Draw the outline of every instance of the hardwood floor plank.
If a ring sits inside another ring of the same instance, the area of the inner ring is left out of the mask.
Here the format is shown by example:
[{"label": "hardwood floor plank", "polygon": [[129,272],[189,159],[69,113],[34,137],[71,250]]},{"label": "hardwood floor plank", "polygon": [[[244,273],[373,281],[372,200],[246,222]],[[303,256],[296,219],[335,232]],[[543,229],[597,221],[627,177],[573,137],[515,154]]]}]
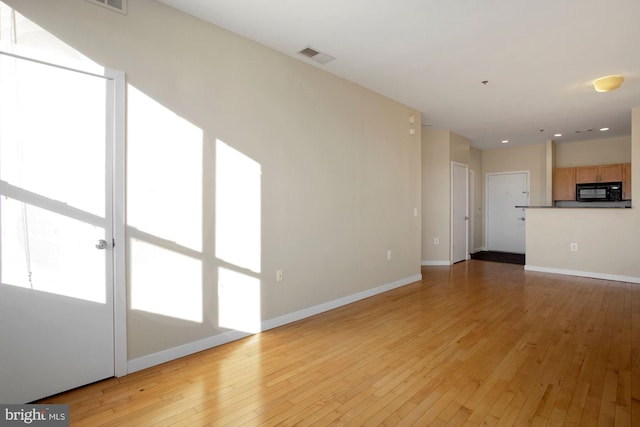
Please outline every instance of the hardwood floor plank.
[{"label": "hardwood floor plank", "polygon": [[48,403],[69,403],[72,426],[156,426],[387,425],[392,426],[453,425],[614,425],[627,426],[640,425],[640,285],[524,271],[521,266],[472,260],[451,266],[422,268],[424,280],[291,324],[117,379],[110,379],[43,400]]}]

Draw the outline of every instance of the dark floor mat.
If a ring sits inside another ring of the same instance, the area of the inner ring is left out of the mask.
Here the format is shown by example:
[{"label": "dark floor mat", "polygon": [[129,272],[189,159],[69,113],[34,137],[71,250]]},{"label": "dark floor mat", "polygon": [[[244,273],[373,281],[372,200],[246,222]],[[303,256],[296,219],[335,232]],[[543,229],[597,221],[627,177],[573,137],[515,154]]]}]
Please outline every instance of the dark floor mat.
[{"label": "dark floor mat", "polygon": [[503,252],[491,251],[482,251],[471,254],[471,259],[499,262],[508,263],[514,264],[525,265],[525,254],[520,254]]}]

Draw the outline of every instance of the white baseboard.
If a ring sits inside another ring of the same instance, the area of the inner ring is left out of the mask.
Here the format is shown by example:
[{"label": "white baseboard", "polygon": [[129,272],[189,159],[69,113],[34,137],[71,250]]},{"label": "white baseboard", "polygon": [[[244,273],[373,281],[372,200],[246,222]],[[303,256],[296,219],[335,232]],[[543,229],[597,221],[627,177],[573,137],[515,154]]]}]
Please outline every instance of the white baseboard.
[{"label": "white baseboard", "polygon": [[584,271],[573,270],[542,267],[527,265],[523,268],[528,271],[533,271],[557,274],[574,276],[592,278],[614,281],[633,283],[637,283],[640,284],[640,277],[617,275]]},{"label": "white baseboard", "polygon": [[229,331],[218,335],[213,336],[197,341],[192,342],[148,355],[143,356],[135,359],[129,360],[127,366],[129,374],[138,371],[192,354],[211,348],[244,338],[253,334],[239,331]]},{"label": "white baseboard", "polygon": [[423,260],[421,263],[422,266],[448,266],[452,263],[448,260],[440,260],[442,261],[434,260]]},{"label": "white baseboard", "polygon": [[327,311],[391,290],[400,287],[422,280],[422,275],[420,274],[394,282],[361,292],[345,297],[291,313],[271,319],[262,322],[262,331],[267,330],[303,319]]},{"label": "white baseboard", "polygon": [[[128,373],[132,373],[211,348],[253,335],[251,333],[236,331],[229,331],[220,334],[196,341],[130,360],[127,365]],[[422,280],[422,275],[418,274],[407,278],[331,301],[261,322],[261,330],[264,331],[322,313],[384,292]]]},{"label": "white baseboard", "polygon": [[471,253],[473,254],[474,253],[485,251],[486,251],[486,248],[482,247],[478,247],[480,248],[474,248]]}]

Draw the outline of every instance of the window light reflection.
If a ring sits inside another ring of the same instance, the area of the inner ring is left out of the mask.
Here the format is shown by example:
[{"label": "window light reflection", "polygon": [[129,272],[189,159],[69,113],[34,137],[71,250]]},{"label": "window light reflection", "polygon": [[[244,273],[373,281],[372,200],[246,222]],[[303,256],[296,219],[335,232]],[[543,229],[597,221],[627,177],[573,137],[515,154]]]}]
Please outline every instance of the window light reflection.
[{"label": "window light reflection", "polygon": [[218,268],[218,277],[219,326],[251,333],[259,333],[261,326],[261,297],[260,280],[256,277],[261,268],[261,165],[221,140],[216,140],[216,257],[228,264],[228,268]]},{"label": "window light reflection", "polygon": [[251,276],[224,268],[218,268],[218,275],[219,322],[221,327],[252,333],[258,333],[261,329],[260,286],[260,280]]},{"label": "window light reflection", "polygon": [[131,308],[134,309],[201,323],[203,319],[202,274],[202,261],[132,238],[130,246],[130,254],[132,261],[130,269],[131,293]]},{"label": "window light reflection", "polygon": [[216,146],[216,257],[240,268],[247,269],[259,274],[261,261],[261,169],[260,164],[222,141],[217,139]]},{"label": "window light reflection", "polygon": [[129,265],[131,309],[139,310],[189,321],[203,322],[202,246],[203,150],[203,131],[199,128],[130,84],[127,89],[128,101],[127,182],[127,223],[130,239]]},{"label": "window light reflection", "polygon": [[132,86],[128,86],[127,201],[127,222],[129,226],[197,251],[202,251],[202,155],[203,133],[201,129],[184,119]]}]

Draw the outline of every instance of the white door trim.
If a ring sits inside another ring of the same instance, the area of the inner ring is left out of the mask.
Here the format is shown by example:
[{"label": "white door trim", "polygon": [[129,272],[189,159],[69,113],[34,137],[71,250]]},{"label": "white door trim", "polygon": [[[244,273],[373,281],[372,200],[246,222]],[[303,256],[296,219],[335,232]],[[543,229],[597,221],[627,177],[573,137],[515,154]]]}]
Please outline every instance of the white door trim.
[{"label": "white door trim", "polygon": [[114,373],[117,378],[128,374],[127,347],[126,311],[127,304],[126,281],[125,207],[125,166],[126,162],[125,141],[125,113],[126,91],[126,77],[124,72],[109,69],[105,69],[105,77],[113,81],[114,85],[114,96],[112,110],[114,115],[113,137],[114,141],[113,160],[114,169],[113,174],[113,231],[115,244],[113,248],[114,306]]},{"label": "white door trim", "polygon": [[468,214],[469,220],[468,245],[468,252],[469,254],[475,251],[475,187],[475,170],[469,170],[468,173],[469,190],[468,199]]},{"label": "white door trim", "polygon": [[[469,170],[468,165],[460,162],[451,161],[450,174],[451,174],[450,179],[450,259],[452,265],[454,262],[454,249],[453,251],[454,243],[454,218],[453,214],[454,200],[454,166],[463,167],[465,170],[465,217],[469,218]],[[465,222],[465,260],[469,260],[469,223],[467,219]]]},{"label": "white door trim", "polygon": [[530,200],[530,170],[522,170],[518,171],[492,172],[485,173],[484,186],[484,208],[483,219],[484,227],[485,233],[484,231],[483,247],[488,250],[489,233],[488,216],[487,214],[489,205],[489,201],[488,184],[489,176],[501,175],[516,174],[526,174],[526,181],[527,203],[528,204]]}]

